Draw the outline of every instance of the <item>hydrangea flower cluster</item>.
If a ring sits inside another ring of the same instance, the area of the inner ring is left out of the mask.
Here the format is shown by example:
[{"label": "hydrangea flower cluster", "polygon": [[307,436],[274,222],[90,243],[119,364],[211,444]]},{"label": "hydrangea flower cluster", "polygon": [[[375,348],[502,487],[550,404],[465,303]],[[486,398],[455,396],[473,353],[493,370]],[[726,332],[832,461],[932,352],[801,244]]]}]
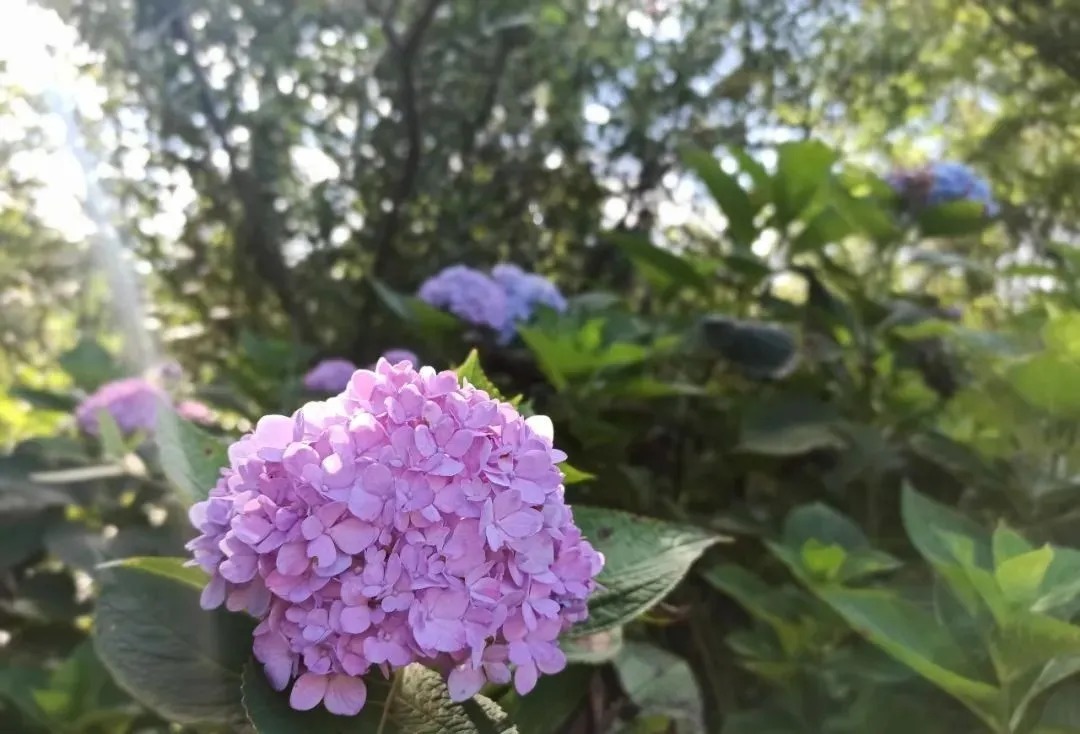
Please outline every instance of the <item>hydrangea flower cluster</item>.
[{"label": "hydrangea flower cluster", "polygon": [[151,382],[140,377],[130,377],[105,383],[80,403],[75,412],[76,421],[83,431],[95,436],[100,434],[99,411],[105,411],[113,418],[121,432],[126,435],[141,430],[149,432],[155,429],[159,404],[168,402],[168,398],[160,388]]},{"label": "hydrangea flower cluster", "polygon": [[315,392],[336,393],[344,389],[352,375],[358,367],[349,360],[338,358],[331,358],[319,362],[309,371],[304,375],[303,384],[307,389]]},{"label": "hydrangea flower cluster", "polygon": [[494,267],[489,275],[466,266],[458,265],[447,268],[423,283],[418,295],[425,302],[448,311],[470,323],[489,327],[497,332],[500,343],[507,343],[513,338],[517,324],[529,320],[538,306],[546,306],[562,312],[567,306],[566,300],[555,285],[540,275],[529,273],[512,264],[501,264]]},{"label": "hydrangea flower cluster", "polygon": [[561,671],[567,661],[555,641],[563,630],[587,617],[586,601],[604,562],[574,524],[557,466],[566,456],[553,447],[551,421],[542,415],[524,419],[512,406],[458,380],[456,374],[379,360],[374,371],[357,370],[345,391],[327,401],[307,403],[291,417],[268,415],[229,449],[230,462],[206,501],[194,505],[189,516],[201,534],[188,545],[196,563],[212,576],[201,597],[204,608],[245,609],[259,618],[252,647],[273,687],[282,691],[292,682],[290,706],[304,711],[323,703],[332,714],[353,715],[364,706],[367,690],[361,677],[374,666],[384,673],[417,661],[445,671],[452,698],[465,701],[487,682],[513,683],[521,694],[533,689],[539,674]]},{"label": "hydrangea flower cluster", "polygon": [[446,268],[422,283],[417,295],[420,299],[431,305],[448,311],[469,323],[499,329],[505,320],[506,308],[506,297],[501,287],[489,276],[475,269],[462,265],[454,265]]},{"label": "hydrangea flower cluster", "polygon": [[408,363],[415,368],[419,366],[420,362],[418,356],[410,350],[404,349],[392,349],[384,352],[382,358],[386,359],[390,364],[395,365],[403,361]]},{"label": "hydrangea flower cluster", "polygon": [[514,338],[516,323],[528,321],[538,306],[545,306],[560,312],[565,311],[567,307],[566,299],[553,283],[540,275],[526,272],[515,264],[499,264],[492,269],[492,277],[503,289],[506,296],[506,317],[500,330],[500,340],[505,343]]},{"label": "hydrangea flower cluster", "polygon": [[993,196],[989,183],[965,164],[954,162],[944,161],[935,163],[914,171],[900,171],[892,173],[887,179],[890,184],[911,206],[935,206],[955,201],[968,200],[983,204],[985,216],[992,217],[997,215],[999,207]]},{"label": "hydrangea flower cluster", "polygon": [[186,420],[198,423],[209,424],[214,422],[213,411],[205,404],[199,401],[189,399],[180,401],[176,406],[176,411],[179,416]]}]

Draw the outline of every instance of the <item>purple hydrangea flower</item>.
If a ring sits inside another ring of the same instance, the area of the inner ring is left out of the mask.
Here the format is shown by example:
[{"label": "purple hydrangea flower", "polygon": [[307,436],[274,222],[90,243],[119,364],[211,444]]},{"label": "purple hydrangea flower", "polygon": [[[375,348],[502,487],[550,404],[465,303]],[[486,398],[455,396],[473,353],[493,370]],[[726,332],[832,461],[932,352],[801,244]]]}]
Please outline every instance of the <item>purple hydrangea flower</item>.
[{"label": "purple hydrangea flower", "polygon": [[995,217],[1000,209],[992,194],[990,184],[965,164],[943,160],[914,171],[897,171],[889,175],[886,180],[912,207],[935,206],[956,201],[968,200],[983,204],[985,216]]},{"label": "purple hydrangea flower", "polygon": [[560,312],[567,310],[567,303],[557,286],[543,276],[526,272],[515,264],[499,264],[492,269],[492,278],[501,285],[506,295],[506,317],[499,331],[499,340],[504,343],[509,342],[515,334],[517,324],[527,322],[532,316],[538,306],[545,306]]},{"label": "purple hydrangea flower", "polygon": [[410,350],[404,349],[391,349],[383,353],[382,358],[387,360],[390,364],[395,365],[403,361],[407,362],[416,369],[420,366],[420,362],[418,356]]},{"label": "purple hydrangea flower", "polygon": [[444,269],[424,282],[418,292],[419,298],[429,304],[448,311],[469,323],[499,329],[506,319],[506,296],[502,288],[488,275],[463,265],[456,265]]},{"label": "purple hydrangea flower", "polygon": [[304,386],[308,389],[317,392],[336,393],[344,389],[352,375],[357,369],[356,365],[345,359],[334,358],[321,361],[306,374],[303,379]]},{"label": "purple hydrangea flower", "polygon": [[355,371],[343,393],[325,401],[308,403],[290,417],[271,414],[229,448],[230,463],[206,500],[193,506],[189,516],[201,534],[188,545],[196,564],[212,576],[201,597],[204,608],[244,609],[259,618],[252,647],[271,684],[280,691],[292,684],[290,704],[301,711],[323,704],[333,714],[354,715],[366,703],[364,676],[373,666],[384,673],[417,661],[444,671],[454,700],[471,698],[486,681],[514,684],[519,693],[529,692],[540,674],[559,672],[567,662],[556,641],[562,631],[587,617],[586,604],[604,559],[581,535],[566,503],[559,464],[566,455],[553,447],[551,421],[541,415],[525,419],[514,408],[459,380],[455,374],[380,360],[373,371]]},{"label": "purple hydrangea flower", "polygon": [[82,402],[76,410],[76,420],[82,430],[92,435],[99,435],[99,411],[105,410],[115,421],[121,432],[128,435],[140,430],[151,432],[155,428],[159,403],[167,399],[164,393],[156,386],[147,380],[137,377],[114,380],[104,384]]}]

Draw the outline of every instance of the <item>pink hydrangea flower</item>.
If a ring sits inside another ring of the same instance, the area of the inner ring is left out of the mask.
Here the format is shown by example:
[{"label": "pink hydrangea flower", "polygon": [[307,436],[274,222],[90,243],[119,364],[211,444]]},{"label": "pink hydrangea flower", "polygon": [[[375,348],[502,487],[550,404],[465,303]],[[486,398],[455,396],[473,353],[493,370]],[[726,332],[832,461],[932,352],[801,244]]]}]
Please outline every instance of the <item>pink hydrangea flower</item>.
[{"label": "pink hydrangea flower", "polygon": [[200,401],[192,400],[182,400],[176,405],[176,410],[179,415],[186,420],[198,423],[208,424],[213,422],[213,411],[206,405]]},{"label": "pink hydrangea flower", "polygon": [[260,619],[252,646],[271,684],[280,691],[291,685],[290,705],[306,711],[321,704],[334,714],[353,715],[366,703],[363,675],[374,667],[384,673],[417,661],[445,671],[452,698],[463,701],[477,693],[485,682],[513,683],[521,694],[531,690],[540,674],[556,673],[567,663],[556,642],[563,630],[587,617],[587,601],[604,560],[575,527],[557,465],[566,455],[553,447],[551,421],[542,416],[525,419],[512,407],[459,380],[455,374],[380,360],[374,369],[354,372],[345,391],[327,401],[307,403],[291,417],[268,415],[229,449],[230,463],[206,500],[194,505],[189,516],[201,534],[187,545],[197,564],[212,576],[202,595],[202,606],[246,610]]},{"label": "pink hydrangea flower", "polygon": [[334,358],[324,360],[315,365],[303,378],[303,383],[307,389],[318,392],[336,393],[344,389],[357,368],[355,364],[345,359]]},{"label": "pink hydrangea flower", "polygon": [[130,434],[140,430],[151,432],[155,429],[159,403],[168,400],[164,393],[152,383],[139,377],[131,377],[105,383],[78,405],[75,415],[77,422],[82,430],[92,435],[99,435],[99,412],[104,411],[110,414],[123,434]]}]

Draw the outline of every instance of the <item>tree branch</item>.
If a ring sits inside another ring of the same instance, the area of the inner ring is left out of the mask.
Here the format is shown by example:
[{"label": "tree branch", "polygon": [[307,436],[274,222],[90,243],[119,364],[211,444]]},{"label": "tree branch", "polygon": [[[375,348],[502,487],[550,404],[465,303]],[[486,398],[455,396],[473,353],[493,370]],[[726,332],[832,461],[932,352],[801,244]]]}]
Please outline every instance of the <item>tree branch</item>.
[{"label": "tree branch", "polygon": [[430,25],[439,6],[443,0],[426,0],[423,10],[407,31],[404,39],[398,36],[390,17],[383,15],[382,28],[391,52],[391,58],[397,62],[400,79],[398,93],[398,104],[401,109],[407,142],[407,150],[401,173],[393,187],[390,197],[391,207],[381,219],[375,235],[375,252],[370,271],[373,276],[378,277],[386,260],[392,251],[394,242],[400,226],[402,210],[414,191],[419,172],[422,149],[422,135],[414,75],[414,63],[424,35]]}]

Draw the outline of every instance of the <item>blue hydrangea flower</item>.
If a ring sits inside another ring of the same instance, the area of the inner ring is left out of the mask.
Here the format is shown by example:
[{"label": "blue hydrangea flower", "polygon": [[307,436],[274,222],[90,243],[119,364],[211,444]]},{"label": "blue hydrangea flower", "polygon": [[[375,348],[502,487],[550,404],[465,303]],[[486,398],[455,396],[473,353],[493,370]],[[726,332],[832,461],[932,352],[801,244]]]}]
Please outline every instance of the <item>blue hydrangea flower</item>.
[{"label": "blue hydrangea flower", "polygon": [[510,264],[499,264],[492,269],[492,277],[503,289],[506,295],[506,317],[499,330],[499,342],[508,343],[515,336],[517,324],[527,322],[532,316],[538,306],[546,306],[562,313],[567,307],[567,301],[554,283],[539,275],[526,272],[516,265]]},{"label": "blue hydrangea flower", "polygon": [[913,206],[935,206],[956,201],[967,200],[983,204],[985,216],[992,217],[998,214],[1000,207],[994,199],[989,183],[968,166],[959,162],[943,161],[933,163],[919,170],[894,172],[887,177],[888,183]]},{"label": "blue hydrangea flower", "polygon": [[502,288],[489,276],[465,265],[455,265],[446,268],[425,281],[417,292],[420,299],[431,305],[445,310],[470,323],[500,329],[506,320],[506,296]]}]

